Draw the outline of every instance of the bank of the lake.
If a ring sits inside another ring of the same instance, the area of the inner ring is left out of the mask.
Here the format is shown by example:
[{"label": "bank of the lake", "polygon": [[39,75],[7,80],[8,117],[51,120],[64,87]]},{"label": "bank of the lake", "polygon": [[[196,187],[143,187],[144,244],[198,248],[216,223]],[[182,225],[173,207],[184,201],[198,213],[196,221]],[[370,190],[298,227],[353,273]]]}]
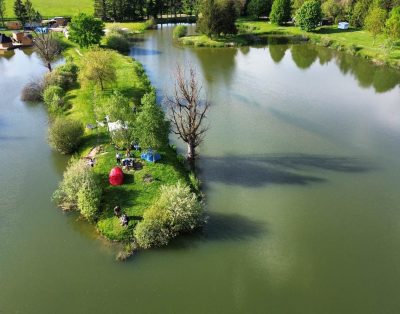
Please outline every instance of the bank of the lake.
[{"label": "bank of the lake", "polygon": [[385,47],[385,39],[383,35],[378,35],[374,43],[373,37],[369,32],[359,29],[340,30],[335,26],[322,26],[311,32],[302,31],[299,27],[293,26],[280,26],[264,21],[251,21],[244,19],[240,19],[237,24],[239,32],[238,35],[215,38],[212,39],[204,35],[192,35],[184,37],[178,40],[185,45],[193,45],[197,47],[219,47],[242,46],[273,41],[275,37],[284,37],[293,41],[309,41],[315,44],[328,47],[368,59],[376,63],[389,65],[398,68],[400,67],[400,43],[389,52]]}]

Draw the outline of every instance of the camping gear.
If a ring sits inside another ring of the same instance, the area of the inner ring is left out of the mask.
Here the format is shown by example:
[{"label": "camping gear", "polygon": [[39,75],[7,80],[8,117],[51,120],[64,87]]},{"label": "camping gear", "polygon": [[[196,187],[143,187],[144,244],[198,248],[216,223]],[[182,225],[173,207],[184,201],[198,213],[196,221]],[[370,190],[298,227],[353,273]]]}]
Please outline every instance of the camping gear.
[{"label": "camping gear", "polygon": [[161,155],[155,152],[151,149],[148,149],[147,151],[141,154],[141,159],[145,160],[149,162],[155,162],[161,159]]},{"label": "camping gear", "polygon": [[341,22],[339,23],[338,24],[338,29],[348,29],[349,27],[349,23],[347,22]]},{"label": "camping gear", "polygon": [[114,167],[110,172],[109,177],[109,181],[111,185],[116,186],[121,185],[123,184],[124,176],[122,169],[119,167]]}]

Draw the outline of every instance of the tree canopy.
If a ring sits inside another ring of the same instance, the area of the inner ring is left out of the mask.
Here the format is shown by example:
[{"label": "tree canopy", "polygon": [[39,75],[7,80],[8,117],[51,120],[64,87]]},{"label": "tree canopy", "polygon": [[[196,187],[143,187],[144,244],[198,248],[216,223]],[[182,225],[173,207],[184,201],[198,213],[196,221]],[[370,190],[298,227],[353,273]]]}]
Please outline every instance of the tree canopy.
[{"label": "tree canopy", "polygon": [[92,16],[82,13],[81,13],[73,18],[69,26],[69,39],[74,42],[78,44],[82,47],[88,47],[94,45],[98,45],[101,39],[104,34],[104,23],[99,19],[97,19]]},{"label": "tree canopy", "polygon": [[289,21],[291,17],[291,5],[290,0],[274,0],[271,11],[270,18],[271,22],[275,24],[281,25]]},{"label": "tree canopy", "polygon": [[319,0],[309,0],[311,1],[306,1],[300,8],[297,12],[296,17],[296,23],[301,29],[306,31],[310,31],[314,29],[318,26],[320,22],[322,17],[321,8],[321,4]]}]

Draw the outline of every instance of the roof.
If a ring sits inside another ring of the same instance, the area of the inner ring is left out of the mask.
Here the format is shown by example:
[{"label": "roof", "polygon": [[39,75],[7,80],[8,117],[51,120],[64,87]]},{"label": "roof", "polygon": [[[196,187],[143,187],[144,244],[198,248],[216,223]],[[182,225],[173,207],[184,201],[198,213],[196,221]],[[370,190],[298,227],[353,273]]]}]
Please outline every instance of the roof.
[{"label": "roof", "polygon": [[11,38],[5,35],[6,34],[1,34],[0,32],[0,43],[12,43],[12,42]]}]

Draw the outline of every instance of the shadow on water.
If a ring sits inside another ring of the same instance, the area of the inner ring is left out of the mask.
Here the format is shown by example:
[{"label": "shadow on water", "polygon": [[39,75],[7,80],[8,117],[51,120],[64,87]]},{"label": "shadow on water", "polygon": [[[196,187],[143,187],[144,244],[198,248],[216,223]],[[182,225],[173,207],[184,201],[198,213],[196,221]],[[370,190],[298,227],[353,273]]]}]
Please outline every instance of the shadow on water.
[{"label": "shadow on water", "polygon": [[137,56],[149,56],[160,55],[162,52],[158,50],[152,49],[147,49],[135,47],[134,46],[131,50],[130,55]]},{"label": "shadow on water", "polygon": [[258,238],[265,235],[268,232],[267,227],[265,222],[257,221],[239,214],[217,213],[208,213],[208,221],[202,229],[192,234],[185,235],[177,238],[166,249],[183,249],[195,246],[200,243],[210,241],[214,242],[223,241],[243,241]]},{"label": "shadow on water", "polygon": [[206,167],[202,172],[202,176],[209,182],[220,182],[232,185],[239,185],[249,187],[263,186],[272,184],[293,185],[306,185],[314,183],[321,183],[326,182],[326,179],[313,175],[305,174],[304,172],[315,170],[323,170],[350,173],[359,173],[366,172],[372,169],[371,165],[356,158],[340,157],[315,155],[297,154],[287,154],[285,155],[259,156],[254,155],[250,156],[241,156],[229,155],[218,157],[202,157],[202,163]]}]

